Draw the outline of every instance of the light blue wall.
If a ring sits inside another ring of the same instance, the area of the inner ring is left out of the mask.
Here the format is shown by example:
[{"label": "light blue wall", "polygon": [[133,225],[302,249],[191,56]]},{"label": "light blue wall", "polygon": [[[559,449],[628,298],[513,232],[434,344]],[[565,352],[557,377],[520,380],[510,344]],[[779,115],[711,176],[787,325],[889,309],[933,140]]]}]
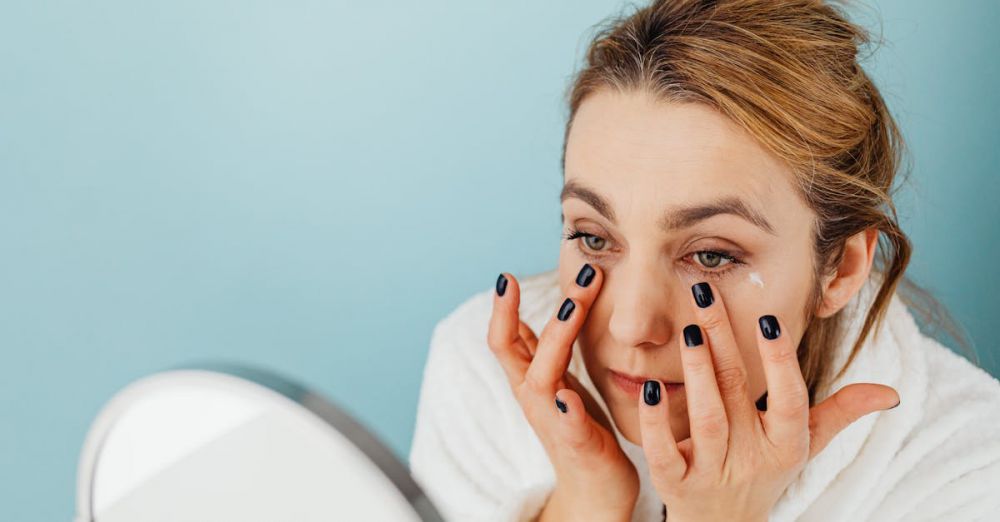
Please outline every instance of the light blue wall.
[{"label": "light blue wall", "polygon": [[[72,516],[76,460],[88,424],[105,400],[131,380],[166,367],[199,360],[225,358],[263,365],[301,380],[336,399],[382,436],[402,458],[408,453],[423,363],[433,324],[472,293],[490,288],[501,269],[522,275],[554,267],[559,235],[559,158],[564,114],[561,96],[592,25],[624,5],[619,1],[387,2],[250,1],[46,2],[1,0],[0,5],[0,420],[0,486],[4,520],[66,520]],[[917,247],[912,270],[950,305],[985,351],[997,349],[988,324],[998,313],[998,180],[1000,5],[993,1],[919,2],[900,0],[878,4],[889,45],[878,54],[878,73],[914,150],[918,204],[903,211]]]}]

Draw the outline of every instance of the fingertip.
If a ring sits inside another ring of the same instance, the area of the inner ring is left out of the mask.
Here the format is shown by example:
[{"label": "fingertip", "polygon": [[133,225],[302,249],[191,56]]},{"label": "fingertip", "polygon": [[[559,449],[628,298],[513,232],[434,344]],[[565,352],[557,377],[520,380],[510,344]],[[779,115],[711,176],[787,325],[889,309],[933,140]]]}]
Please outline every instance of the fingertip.
[{"label": "fingertip", "polygon": [[694,284],[691,287],[692,298],[698,309],[704,309],[714,304],[716,296],[715,290],[710,282],[706,281],[702,281]]},{"label": "fingertip", "polygon": [[645,381],[640,398],[646,407],[653,408],[661,404],[662,400],[663,387],[661,382],[655,379]]},{"label": "fingertip", "polygon": [[499,297],[503,297],[506,293],[510,279],[506,273],[502,272],[498,275],[495,284],[495,294]]},{"label": "fingertip", "polygon": [[556,406],[558,410],[562,413],[567,414],[568,410],[567,404],[556,394],[555,401]]},{"label": "fingertip", "polygon": [[520,289],[517,279],[514,275],[508,272],[500,272],[496,279],[493,291],[494,298],[494,302],[498,302],[509,309],[517,310],[519,306]]},{"label": "fingertip", "polygon": [[781,334],[781,326],[776,316],[768,314],[759,317],[758,324],[761,336],[763,337],[765,341],[772,341],[778,339]]},{"label": "fingertip", "polygon": [[580,407],[580,399],[572,390],[563,388],[557,391],[555,395],[555,399],[557,411],[571,417],[575,415]]}]

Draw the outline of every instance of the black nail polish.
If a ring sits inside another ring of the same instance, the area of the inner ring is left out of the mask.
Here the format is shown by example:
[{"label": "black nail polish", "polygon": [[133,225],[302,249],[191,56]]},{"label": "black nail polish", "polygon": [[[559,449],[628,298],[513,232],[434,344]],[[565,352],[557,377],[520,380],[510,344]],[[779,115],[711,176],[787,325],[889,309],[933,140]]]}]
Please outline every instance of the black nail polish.
[{"label": "black nail polish", "polygon": [[566,413],[567,412],[567,408],[566,404],[557,397],[556,396],[555,401],[557,407],[562,413]]},{"label": "black nail polish", "polygon": [[661,398],[661,389],[658,381],[654,380],[647,380],[644,384],[644,400],[647,405],[654,406],[660,402]]},{"label": "black nail polish", "polygon": [[756,401],[756,408],[760,411],[767,411],[767,399],[768,393],[766,390],[763,395]]},{"label": "black nail polish", "polygon": [[498,278],[496,282],[496,291],[498,295],[502,297],[505,293],[507,286],[508,281],[506,277],[501,273]]},{"label": "black nail polish", "polygon": [[765,338],[771,340],[778,338],[781,332],[776,317],[772,315],[766,315],[759,318],[759,325],[762,333]]},{"label": "black nail polish", "polygon": [[704,282],[700,282],[692,286],[692,291],[696,304],[701,308],[705,308],[714,303],[714,297],[710,285]]},{"label": "black nail polish", "polygon": [[558,315],[558,319],[562,321],[566,321],[569,317],[575,308],[575,303],[570,298],[566,298],[566,299],[561,306]]},{"label": "black nail polish", "polygon": [[703,339],[701,331],[698,325],[692,324],[684,328],[683,332],[685,343],[688,347],[694,347],[703,344]]},{"label": "black nail polish", "polygon": [[583,266],[577,276],[576,281],[577,285],[581,287],[587,287],[592,281],[596,273],[592,266],[588,263]]}]

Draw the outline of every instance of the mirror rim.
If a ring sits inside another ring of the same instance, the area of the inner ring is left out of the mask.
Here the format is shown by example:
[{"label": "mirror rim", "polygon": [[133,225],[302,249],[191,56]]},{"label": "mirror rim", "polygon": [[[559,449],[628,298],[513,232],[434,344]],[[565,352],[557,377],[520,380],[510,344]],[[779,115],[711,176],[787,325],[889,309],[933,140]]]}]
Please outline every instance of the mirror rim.
[{"label": "mirror rim", "polygon": [[77,471],[77,483],[76,522],[96,522],[92,510],[93,480],[104,442],[123,412],[140,396],[148,384],[176,374],[195,372],[214,373],[237,378],[250,385],[255,385],[285,397],[319,418],[350,441],[369,458],[394,485],[422,520],[432,522],[443,522],[443,518],[422,489],[415,481],[406,465],[383,443],[346,411],[315,391],[275,372],[243,364],[223,362],[209,362],[200,364],[176,367],[153,373],[132,381],[105,402],[89,428],[80,456]]}]

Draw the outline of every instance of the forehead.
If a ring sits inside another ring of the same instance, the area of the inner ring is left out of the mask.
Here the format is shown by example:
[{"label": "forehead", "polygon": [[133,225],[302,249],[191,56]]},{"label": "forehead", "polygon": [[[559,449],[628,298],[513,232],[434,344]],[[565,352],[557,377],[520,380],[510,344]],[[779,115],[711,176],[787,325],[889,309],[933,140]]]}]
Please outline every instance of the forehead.
[{"label": "forehead", "polygon": [[584,182],[606,196],[615,205],[642,206],[644,201],[658,208],[672,203],[681,204],[727,196],[739,196],[765,213],[772,214],[790,205],[774,205],[790,198],[797,199],[792,183],[792,173],[786,164],[765,149],[745,131],[716,110],[702,104],[662,102],[642,93],[625,93],[604,89],[589,95],[577,110],[566,144],[566,178]]}]

